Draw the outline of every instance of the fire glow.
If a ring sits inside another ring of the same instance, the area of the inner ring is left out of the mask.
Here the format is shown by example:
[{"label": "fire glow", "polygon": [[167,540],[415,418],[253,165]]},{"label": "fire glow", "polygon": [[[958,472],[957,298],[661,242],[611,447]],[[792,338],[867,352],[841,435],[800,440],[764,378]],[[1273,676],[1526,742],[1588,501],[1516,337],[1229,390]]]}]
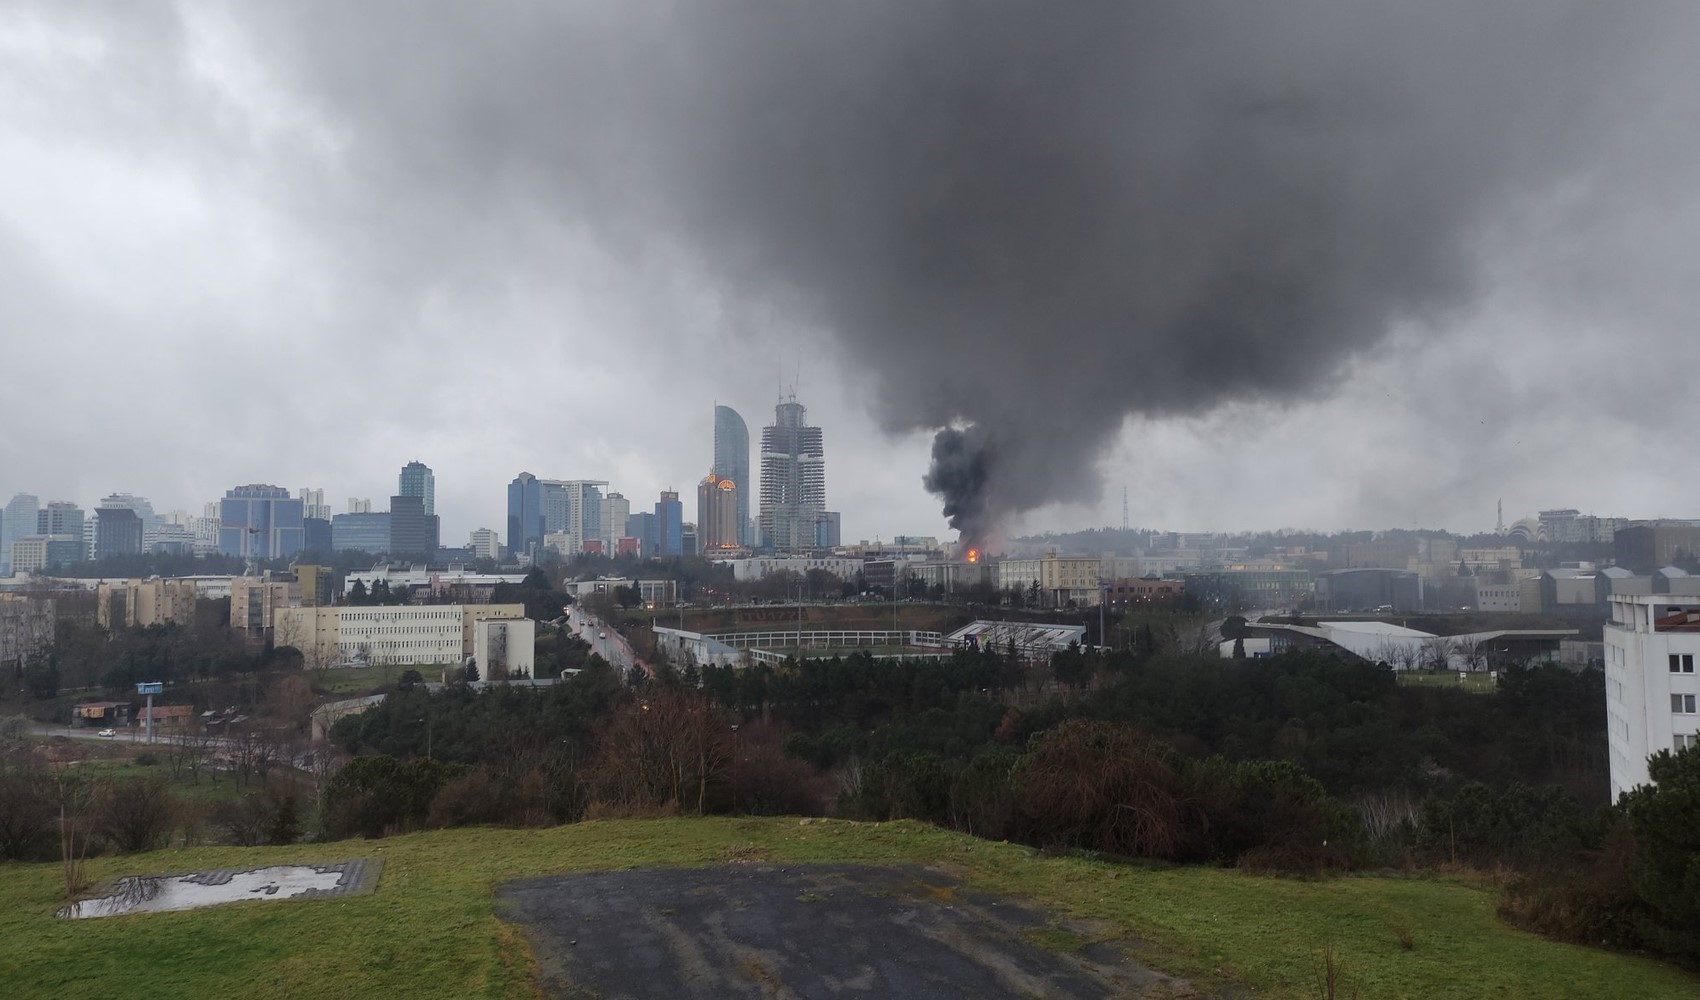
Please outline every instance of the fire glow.
[{"label": "fire glow", "polygon": [[978,549],[970,548],[967,553],[967,562],[971,564],[978,563],[980,555]]}]

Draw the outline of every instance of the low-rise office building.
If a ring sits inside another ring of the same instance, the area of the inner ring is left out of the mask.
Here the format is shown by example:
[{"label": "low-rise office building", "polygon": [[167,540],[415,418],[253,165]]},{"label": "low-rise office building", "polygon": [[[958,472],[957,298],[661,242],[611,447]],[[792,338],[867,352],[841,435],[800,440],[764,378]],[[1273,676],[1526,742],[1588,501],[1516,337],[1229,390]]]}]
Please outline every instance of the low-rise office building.
[{"label": "low-rise office building", "polygon": [[145,580],[102,581],[97,587],[96,619],[99,625],[107,629],[151,626],[169,624],[187,624],[193,620],[197,595],[195,581],[185,579],[152,578]]},{"label": "low-rise office building", "polygon": [[300,651],[308,668],[369,664],[426,665],[458,665],[477,657],[499,639],[506,643],[507,662],[530,672],[530,653],[519,654],[521,626],[479,636],[478,624],[486,621],[527,622],[523,604],[484,604],[368,607],[293,607],[279,610],[275,640],[278,646],[290,646]]}]

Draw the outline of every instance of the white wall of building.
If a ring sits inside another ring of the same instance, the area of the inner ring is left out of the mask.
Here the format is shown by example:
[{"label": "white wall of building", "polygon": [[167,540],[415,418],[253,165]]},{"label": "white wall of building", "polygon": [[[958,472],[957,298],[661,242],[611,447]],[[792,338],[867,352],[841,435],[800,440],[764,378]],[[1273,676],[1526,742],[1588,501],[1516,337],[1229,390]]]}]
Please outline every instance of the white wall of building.
[{"label": "white wall of building", "polygon": [[1700,600],[1684,604],[1674,595],[1614,595],[1610,600],[1611,619],[1604,628],[1607,727],[1612,797],[1648,782],[1647,759],[1651,754],[1697,743],[1700,731],[1700,670],[1700,632],[1654,632],[1652,622],[1660,615],[1684,607],[1700,609]]}]

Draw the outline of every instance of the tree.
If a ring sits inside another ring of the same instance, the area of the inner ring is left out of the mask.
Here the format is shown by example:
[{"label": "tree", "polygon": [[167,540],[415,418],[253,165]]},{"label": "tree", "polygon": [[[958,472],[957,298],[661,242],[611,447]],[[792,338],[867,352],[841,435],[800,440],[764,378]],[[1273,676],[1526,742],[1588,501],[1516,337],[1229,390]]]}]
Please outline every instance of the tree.
[{"label": "tree", "polygon": [[176,798],[169,790],[164,776],[152,776],[116,782],[102,802],[97,824],[102,835],[122,851],[135,852],[149,850],[159,845],[171,831],[179,808]]},{"label": "tree", "polygon": [[1232,654],[1232,659],[1242,660],[1246,658],[1246,653],[1243,634],[1234,637],[1233,641]]},{"label": "tree", "polygon": [[370,604],[371,600],[368,590],[363,580],[356,579],[354,585],[350,588],[345,597],[345,604],[352,606],[365,606]]},{"label": "tree", "polygon": [[1663,948],[1692,959],[1700,956],[1700,944],[1693,936],[1693,929],[1700,924],[1700,749],[1690,747],[1676,752],[1662,751],[1648,760],[1648,771],[1652,784],[1641,786],[1626,795],[1623,803],[1635,840],[1635,858],[1632,877],[1637,894],[1651,907],[1670,939],[1656,942]]},{"label": "tree", "polygon": [[466,682],[471,683],[479,681],[480,677],[479,669],[476,662],[469,662],[465,667],[463,677]]}]

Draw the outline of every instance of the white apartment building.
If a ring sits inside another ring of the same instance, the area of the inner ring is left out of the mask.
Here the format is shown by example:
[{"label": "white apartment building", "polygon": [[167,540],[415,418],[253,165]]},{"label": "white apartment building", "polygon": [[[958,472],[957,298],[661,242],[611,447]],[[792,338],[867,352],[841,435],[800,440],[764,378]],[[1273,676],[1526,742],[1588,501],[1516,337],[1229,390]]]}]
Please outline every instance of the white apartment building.
[{"label": "white apartment building", "polygon": [[[458,665],[480,653],[479,623],[487,621],[519,622],[526,619],[523,604],[495,605],[432,605],[422,606],[297,608],[279,609],[275,640],[278,646],[291,646],[301,651],[309,668],[351,664]],[[493,633],[503,637],[510,671],[531,671],[529,651],[522,653],[521,628]],[[494,640],[486,629],[485,647]]]},{"label": "white apartment building", "polygon": [[732,567],[735,580],[742,581],[758,580],[782,572],[789,572],[804,575],[813,570],[822,570],[842,580],[854,580],[863,569],[863,559],[835,557],[769,556],[731,559],[716,559],[716,564]]},{"label": "white apartment building", "polygon": [[1100,603],[1103,561],[1097,556],[1062,556],[1053,554],[1041,558],[1007,559],[997,562],[996,585],[1000,591],[1028,591],[1036,581],[1039,585],[1041,600],[1049,606],[1062,606],[1072,601],[1078,606],[1095,606]]},{"label": "white apartment building", "polygon": [[1607,722],[1611,792],[1614,797],[1648,781],[1647,757],[1656,752],[1700,746],[1700,673],[1696,673],[1696,660],[1700,658],[1700,594],[1653,594],[1649,595],[1613,595],[1609,598],[1610,618],[1604,629]]},{"label": "white apartment building", "polygon": [[496,560],[500,558],[500,535],[492,529],[480,528],[471,532],[469,543],[474,558]]}]

